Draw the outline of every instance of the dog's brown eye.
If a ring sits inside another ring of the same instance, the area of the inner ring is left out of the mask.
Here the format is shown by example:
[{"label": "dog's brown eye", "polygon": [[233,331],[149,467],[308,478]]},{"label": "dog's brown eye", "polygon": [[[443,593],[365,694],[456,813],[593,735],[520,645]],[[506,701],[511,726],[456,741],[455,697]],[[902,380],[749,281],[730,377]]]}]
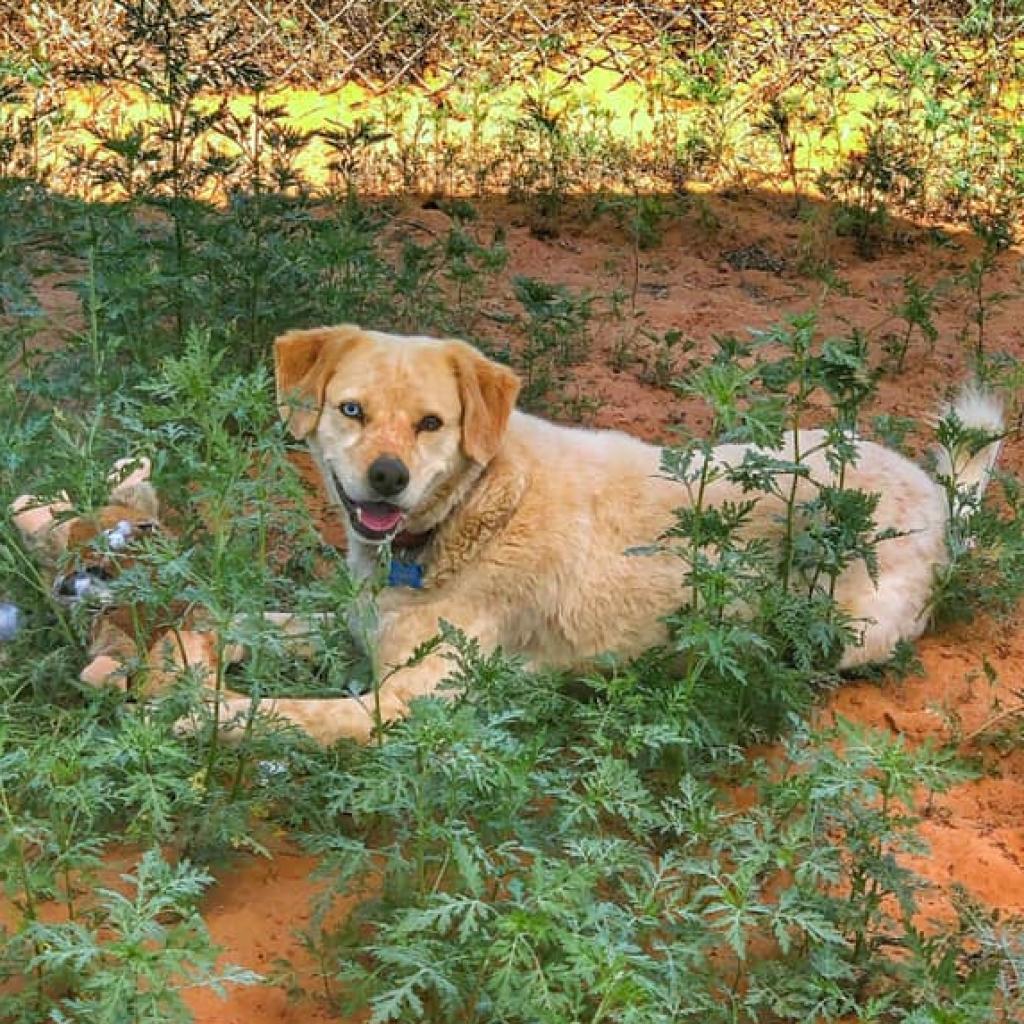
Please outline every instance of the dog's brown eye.
[{"label": "dog's brown eye", "polygon": [[444,423],[437,415],[430,414],[423,417],[416,426],[417,433],[425,431],[430,432],[439,430]]}]

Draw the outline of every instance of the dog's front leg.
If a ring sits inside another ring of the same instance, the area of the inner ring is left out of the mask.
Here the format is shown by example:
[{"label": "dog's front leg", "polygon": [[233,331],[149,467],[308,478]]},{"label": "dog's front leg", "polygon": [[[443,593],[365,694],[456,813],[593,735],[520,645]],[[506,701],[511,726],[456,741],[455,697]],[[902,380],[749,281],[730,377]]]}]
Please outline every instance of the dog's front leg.
[{"label": "dog's front leg", "polygon": [[[393,597],[389,594],[382,603],[374,656],[380,685],[362,697],[325,699],[266,699],[260,702],[260,710],[294,724],[324,746],[345,738],[368,743],[377,727],[407,716],[412,700],[435,693],[451,670],[451,662],[442,647],[414,661],[413,654],[438,635],[442,621],[451,622],[490,651],[498,643],[498,629],[487,601],[459,594],[439,598],[412,594]],[[253,710],[251,700],[232,697],[223,701],[220,718],[230,732],[239,730]]]}]

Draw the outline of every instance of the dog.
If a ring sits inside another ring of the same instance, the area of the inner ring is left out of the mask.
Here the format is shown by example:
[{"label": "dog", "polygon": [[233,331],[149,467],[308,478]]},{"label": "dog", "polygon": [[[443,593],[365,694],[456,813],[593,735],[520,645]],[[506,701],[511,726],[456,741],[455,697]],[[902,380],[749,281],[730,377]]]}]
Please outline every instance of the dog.
[{"label": "dog", "polygon": [[[411,700],[437,692],[451,667],[442,649],[413,662],[412,653],[437,634],[442,621],[458,627],[488,651],[499,647],[537,666],[559,669],[583,667],[606,652],[626,659],[667,641],[665,617],[682,606],[684,566],[677,555],[661,550],[639,558],[634,549],[655,545],[691,498],[685,485],[661,471],[662,450],[619,432],[567,428],[514,409],[520,385],[515,374],[462,341],[386,334],[345,325],[287,332],[273,344],[279,411],[293,437],[308,444],[330,498],[345,518],[349,569],[359,577],[371,576],[385,544],[393,554],[391,584],[379,597],[375,648],[383,682],[374,698],[265,701],[261,706],[326,744],[346,737],[365,743],[378,725],[406,716]],[[949,501],[943,485],[905,457],[874,442],[859,440],[857,462],[846,469],[845,487],[879,495],[875,525],[896,535],[879,543],[874,574],[859,560],[838,576],[834,596],[842,610],[863,627],[859,642],[843,651],[842,669],[888,660],[899,642],[917,638],[926,626],[934,573],[947,562]],[[992,470],[999,444],[992,443],[939,470],[980,492]],[[967,392],[956,408],[964,425],[997,434],[1002,425],[1000,404],[981,392]],[[767,494],[754,505],[746,535],[780,538],[785,506]],[[809,473],[818,481],[835,480],[822,450],[824,434],[814,430],[799,435]],[[707,488],[706,504],[745,500],[740,486],[718,473]],[[737,466],[748,446],[726,444],[713,449],[718,467]],[[798,502],[816,494],[814,482],[798,479]],[[244,698],[225,702],[241,717],[252,710]]]},{"label": "dog", "polygon": [[[91,513],[76,516],[66,495],[47,501],[26,493],[16,498],[8,510],[24,544],[49,579],[52,601],[69,610],[85,611],[89,628],[85,664],[78,675],[81,682],[93,688],[112,687],[142,700],[167,693],[184,671],[192,670],[206,689],[213,692],[225,666],[239,662],[248,654],[243,646],[220,636],[209,614],[190,603],[176,601],[165,607],[153,607],[129,598],[117,586],[117,579],[145,559],[147,544],[157,538],[172,539],[175,533],[161,521],[160,501],[150,479],[150,459],[119,459],[109,475],[110,490],[105,504]],[[286,612],[266,612],[256,620],[242,615],[233,619],[231,633],[249,633],[263,628],[274,630],[298,654],[307,654],[318,623]],[[222,695],[239,699],[243,697],[221,687]]]},{"label": "dog", "polygon": [[51,580],[51,598],[67,610],[82,608],[89,612],[89,633],[85,664],[78,678],[91,687],[112,686],[127,692],[132,688],[132,675],[146,675],[147,690],[157,693],[167,689],[177,671],[193,664],[216,667],[215,645],[206,632],[172,628],[173,612],[167,620],[141,605],[118,603],[114,582],[121,573],[132,568],[147,539],[167,532],[160,520],[159,500],[149,480],[151,463],[146,459],[124,459],[115,464],[109,476],[111,487],[107,503],[89,515],[74,515],[66,494],[47,502],[27,493],[16,498],[9,511],[25,545]]}]

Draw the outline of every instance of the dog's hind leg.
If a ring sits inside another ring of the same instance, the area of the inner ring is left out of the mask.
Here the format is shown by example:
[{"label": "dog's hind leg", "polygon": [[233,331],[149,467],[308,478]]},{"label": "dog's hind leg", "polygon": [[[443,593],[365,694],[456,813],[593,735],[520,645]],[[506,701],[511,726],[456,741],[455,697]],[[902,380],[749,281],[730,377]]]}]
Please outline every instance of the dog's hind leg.
[{"label": "dog's hind leg", "polygon": [[858,643],[845,648],[839,668],[846,669],[887,662],[893,658],[898,642],[916,640],[928,625],[928,609],[935,562],[923,561],[912,566],[904,564],[883,569],[873,582],[862,562],[852,567],[841,577],[835,598],[861,631]]}]

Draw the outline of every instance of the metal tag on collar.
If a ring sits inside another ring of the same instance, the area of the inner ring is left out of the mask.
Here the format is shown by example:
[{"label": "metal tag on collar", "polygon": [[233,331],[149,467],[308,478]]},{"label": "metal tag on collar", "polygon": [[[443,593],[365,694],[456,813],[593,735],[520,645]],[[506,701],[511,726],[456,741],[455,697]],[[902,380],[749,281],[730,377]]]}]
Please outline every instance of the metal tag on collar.
[{"label": "metal tag on collar", "polygon": [[391,587],[405,586],[415,589],[422,589],[424,572],[423,566],[417,563],[403,562],[393,557],[390,563],[387,581],[387,585]]}]

